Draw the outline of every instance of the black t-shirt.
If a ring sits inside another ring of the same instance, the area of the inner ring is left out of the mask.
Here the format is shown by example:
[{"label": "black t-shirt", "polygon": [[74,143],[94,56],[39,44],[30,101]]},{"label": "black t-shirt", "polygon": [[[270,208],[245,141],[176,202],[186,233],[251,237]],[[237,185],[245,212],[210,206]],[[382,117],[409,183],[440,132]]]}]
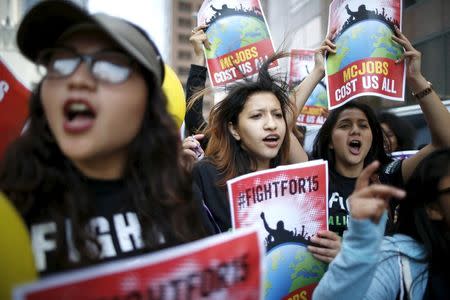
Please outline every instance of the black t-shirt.
[{"label": "black t-shirt", "polygon": [[[123,181],[119,180],[113,181],[107,181],[86,179],[87,189],[93,193],[95,204],[91,205],[93,218],[89,220],[89,229],[92,230],[101,248],[98,262],[102,262],[134,255],[142,253],[143,247],[140,224],[136,215],[131,208],[131,196]],[[73,236],[73,227],[70,218],[65,218],[63,228],[59,227],[45,208],[34,207],[30,214],[25,217],[28,223],[37,270],[41,275],[45,275],[73,268],[69,266],[62,266],[60,261],[56,257],[57,246],[56,241],[56,235],[62,235],[66,243],[69,260],[75,269],[80,260],[79,253],[74,247]]]},{"label": "black t-shirt", "polygon": [[227,232],[231,227],[231,221],[230,208],[226,190],[226,186],[222,187],[217,186],[217,182],[223,178],[220,173],[212,163],[206,158],[201,160],[194,165],[193,172],[193,181],[195,197],[203,202],[209,213],[210,219],[216,226],[216,232]]},{"label": "black t-shirt", "polygon": [[[329,230],[335,232],[341,236],[347,228],[347,222],[349,213],[348,198],[355,188],[356,178],[351,178],[343,176],[330,168],[329,175],[329,184],[328,219]],[[396,160],[382,166],[378,174],[378,177],[381,183],[387,184],[399,187],[403,185],[401,170],[402,160]]]},{"label": "black t-shirt", "polygon": [[[93,217],[89,219],[88,228],[93,232],[93,236],[100,246],[100,253],[93,264],[134,256],[148,252],[143,243],[141,232],[141,224],[132,206],[132,195],[122,180],[113,180],[109,181],[86,179],[87,190],[91,192],[94,203],[91,207]],[[47,208],[35,208],[25,217],[29,227],[36,267],[41,276],[81,267],[79,254],[74,246],[71,221],[67,218],[59,229],[57,223],[50,217]],[[65,247],[69,257],[70,265],[62,265],[56,256],[56,234],[61,234],[66,242]],[[165,237],[155,228],[160,243],[155,248],[162,248],[167,247]],[[210,225],[206,215],[199,213],[206,230]]]}]

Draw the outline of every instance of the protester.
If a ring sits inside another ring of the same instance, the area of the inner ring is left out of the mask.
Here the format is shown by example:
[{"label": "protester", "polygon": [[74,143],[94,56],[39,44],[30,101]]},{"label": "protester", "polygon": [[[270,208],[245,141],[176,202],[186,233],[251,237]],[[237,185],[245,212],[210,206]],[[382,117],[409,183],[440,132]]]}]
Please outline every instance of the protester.
[{"label": "protester", "polygon": [[[203,100],[204,96],[201,91],[205,90],[205,85],[207,72],[207,68],[205,66],[205,58],[203,50],[203,46],[209,49],[209,44],[204,29],[207,25],[204,25],[193,28],[191,36],[189,40],[193,48],[194,56],[190,69],[188,78],[186,84],[186,105],[187,109],[185,119],[185,125],[186,133],[189,137],[183,140],[183,151],[194,161],[202,157],[207,145],[207,140],[201,132],[203,131],[206,125],[206,122],[203,116]],[[198,93],[198,96],[194,96]]]},{"label": "protester", "polygon": [[387,152],[403,151],[410,150],[414,150],[415,129],[408,121],[404,120],[397,116],[391,113],[383,112],[377,116],[386,138],[388,142],[386,146],[387,146]]},{"label": "protester", "polygon": [[[183,147],[184,151],[194,159],[199,158],[193,149],[206,149],[208,142],[208,137],[204,137],[203,132],[207,123],[203,116],[203,97],[209,90],[205,88],[206,74],[207,70],[204,66],[205,62],[203,47],[209,50],[210,44],[204,31],[205,25],[193,28],[190,40],[195,55],[191,66],[190,71],[186,86],[186,92],[187,110],[185,120],[187,133],[191,136],[184,140]],[[288,118],[294,122],[298,114],[306,101],[315,88],[316,81],[323,77],[325,73],[323,55],[325,51],[334,52],[334,49],[330,47],[331,43],[327,38],[317,50],[315,50],[315,65],[311,74],[290,92],[290,100],[295,103],[296,109]],[[291,148],[288,162],[293,163],[303,161],[306,157],[303,152],[303,145],[306,128],[291,125],[292,137],[296,138],[291,141]]]},{"label": "protester", "polygon": [[[377,179],[382,183],[400,186],[410,177],[412,172],[419,162],[428,154],[437,149],[450,146],[450,133],[445,129],[450,127],[450,116],[437,95],[432,89],[429,93],[418,99],[432,136],[432,143],[421,150],[415,155],[405,160],[391,161],[383,146],[383,135],[381,127],[372,110],[369,106],[353,101],[331,111],[326,121],[323,125],[315,139],[312,157],[328,160],[329,170],[329,229],[341,235],[347,228],[348,205],[346,200],[353,191],[357,177],[361,174],[362,169],[374,160],[378,160],[382,164]],[[422,90],[427,90],[431,87],[421,73],[421,54],[413,47],[409,41],[397,28],[396,35],[392,39],[404,47],[405,51],[403,56],[399,61],[406,58],[406,78],[410,89],[419,95]],[[326,255],[325,248],[320,250]]]},{"label": "protester", "polygon": [[390,197],[405,197],[404,191],[385,185],[369,185],[370,178],[380,164],[376,161],[364,169],[357,180],[355,190],[350,197],[351,206],[348,231],[344,236],[342,251],[331,264],[314,292],[313,299],[449,299],[450,293],[450,260],[448,256],[450,249],[449,235],[450,231],[450,149],[443,149],[432,153],[421,161],[406,185],[406,198],[400,201],[399,218],[394,235],[383,238],[386,221],[386,207]]},{"label": "protester", "polygon": [[188,109],[185,118],[185,122],[187,133],[190,135],[196,134],[202,131],[206,125],[206,122],[203,116],[203,94],[193,101],[195,93],[204,90],[206,81],[207,69],[205,66],[205,58],[203,50],[203,46],[209,50],[209,42],[204,31],[205,25],[194,27],[190,40],[194,53],[194,57],[190,69],[189,75],[186,84],[186,100]]},{"label": "protester", "polygon": [[140,28],[124,20],[103,14],[90,15],[71,1],[42,1],[28,11],[19,27],[17,38],[19,48],[25,56],[47,71],[30,100],[30,123],[27,131],[9,149],[0,171],[0,189],[17,207],[29,227],[37,270],[44,275],[147,252],[198,239],[207,235],[209,220],[192,198],[192,185],[189,174],[182,168],[181,146],[176,125],[166,108],[166,100],[161,88],[164,75],[164,65],[154,44]]},{"label": "protester", "polygon": [[212,219],[220,229],[220,233],[226,231],[231,227],[230,211],[226,190],[226,180],[254,171],[267,169],[287,162],[289,153],[289,137],[286,116],[291,108],[287,92],[287,85],[281,80],[270,76],[268,69],[269,63],[281,57],[277,55],[267,61],[260,69],[257,80],[240,82],[235,83],[224,99],[212,108],[205,133],[209,140],[206,150],[206,157],[195,165],[193,171],[193,178],[200,197],[212,213]]},{"label": "protester", "polygon": [[[194,180],[196,184],[194,187],[210,212],[211,218],[217,227],[217,232],[227,231],[231,226],[231,220],[229,204],[227,198],[226,181],[237,176],[258,170],[255,164],[252,166],[250,161],[255,154],[250,152],[251,156],[244,159],[239,156],[247,156],[248,149],[240,146],[241,140],[237,145],[232,135],[232,131],[228,127],[228,123],[236,124],[242,111],[244,111],[247,99],[251,98],[252,94],[262,91],[273,92],[274,84],[283,87],[282,94],[283,99],[287,96],[292,104],[296,104],[296,110],[282,108],[288,129],[290,146],[287,156],[283,154],[284,160],[274,163],[274,157],[271,157],[271,162],[262,169],[283,164],[302,162],[307,160],[307,156],[301,145],[301,133],[297,132],[294,122],[302,107],[314,89],[317,80],[322,79],[325,73],[323,54],[327,51],[335,52],[332,44],[327,37],[320,47],[315,52],[315,65],[309,76],[290,92],[284,80],[276,80],[269,75],[267,63],[260,72],[256,83],[247,82],[233,87],[229,92],[241,93],[237,99],[231,100],[227,97],[213,108],[213,116],[209,119],[213,124],[208,123],[206,130],[206,137],[197,134],[193,137],[186,138],[183,143],[184,151],[194,159],[199,156],[197,150],[201,144],[196,138],[201,139],[202,144],[212,138],[214,145],[206,149],[206,160],[197,164],[194,169]],[[340,240],[337,235],[329,231],[322,231],[314,238],[314,242],[318,247],[325,243],[328,249],[334,249],[334,256],[339,251]],[[206,36],[201,28],[194,28],[191,38],[195,53],[199,53],[203,43],[206,48]],[[192,64],[187,86],[188,91],[197,88],[190,85],[190,83],[197,83],[199,87],[205,85],[201,81],[202,76],[195,75],[193,71],[199,67]],[[197,122],[186,122],[188,128],[194,128],[191,132],[198,132],[197,128],[205,125],[201,117],[193,117],[189,119]],[[199,114],[202,107],[195,102],[188,105],[187,119],[189,114]],[[332,258],[314,254],[319,259],[329,262]],[[278,154],[272,153],[278,156],[286,150],[281,146]],[[282,102],[282,106],[288,108],[291,104]],[[246,143],[259,143],[250,139]],[[201,94],[195,101],[201,99]],[[258,130],[257,127],[249,130]],[[329,241],[334,238],[334,243]],[[249,138],[245,135],[244,140]],[[261,146],[262,150],[266,146]]]}]

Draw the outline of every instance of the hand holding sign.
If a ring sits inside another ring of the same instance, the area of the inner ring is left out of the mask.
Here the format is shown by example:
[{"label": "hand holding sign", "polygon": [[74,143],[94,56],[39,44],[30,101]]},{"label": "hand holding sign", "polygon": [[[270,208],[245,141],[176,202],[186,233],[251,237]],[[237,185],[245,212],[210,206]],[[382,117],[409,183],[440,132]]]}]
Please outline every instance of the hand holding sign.
[{"label": "hand holding sign", "polygon": [[334,54],[336,54],[336,46],[332,41],[331,43],[331,38],[334,33],[335,32],[330,32],[326,37],[320,46],[320,47],[314,50],[315,55],[314,56],[314,69],[318,70],[319,71],[323,74],[324,77],[325,74],[325,63],[324,59],[327,52]]},{"label": "hand holding sign", "polygon": [[207,38],[205,31],[207,29],[207,25],[203,24],[194,28],[192,31],[192,35],[190,36],[189,40],[193,48],[195,55],[195,57],[193,63],[197,65],[202,65],[202,67],[205,63],[205,59],[204,56],[203,47],[203,45],[205,49],[210,50],[210,48],[211,44]]},{"label": "hand holding sign", "polygon": [[327,230],[320,230],[316,236],[311,237],[311,241],[318,246],[313,246],[309,245],[308,249],[312,254],[315,258],[323,262],[330,263],[336,256],[339,252],[341,248],[341,239],[339,235],[334,232]]},{"label": "hand holding sign", "polygon": [[405,51],[401,57],[395,62],[397,64],[406,59],[406,78],[409,82],[413,80],[416,80],[422,77],[421,70],[421,53],[413,47],[411,43],[404,34],[400,31],[398,27],[395,27],[395,35],[392,36],[392,39],[403,47]]}]

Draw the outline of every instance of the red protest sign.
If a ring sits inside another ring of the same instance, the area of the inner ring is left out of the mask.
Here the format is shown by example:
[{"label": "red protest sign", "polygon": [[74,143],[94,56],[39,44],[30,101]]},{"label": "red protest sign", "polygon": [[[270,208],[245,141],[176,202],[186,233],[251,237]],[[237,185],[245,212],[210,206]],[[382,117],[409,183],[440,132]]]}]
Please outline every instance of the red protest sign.
[{"label": "red protest sign", "polygon": [[[316,126],[320,127],[325,121],[328,110],[327,89],[325,80],[321,80],[317,85],[309,97],[297,119],[297,124],[304,126]],[[290,53],[290,60],[289,77],[291,85],[297,85],[306,78],[314,67],[314,50],[302,49],[292,49]]]},{"label": "red protest sign", "polygon": [[266,299],[312,299],[312,293],[326,270],[326,264],[315,259],[307,249],[311,238],[320,230],[328,230],[327,203],[328,179],[327,162],[322,160],[316,160],[304,163],[289,165],[243,175],[227,181],[233,228],[237,228],[257,226],[265,237],[266,255],[264,261],[266,268],[264,279],[264,291]]},{"label": "red protest sign", "polygon": [[360,96],[369,95],[376,96],[395,101],[404,101],[405,79],[405,68],[404,61],[398,64],[394,63],[403,55],[403,48],[392,40],[396,26],[401,27],[402,8],[400,0],[380,0],[376,1],[354,0],[334,0],[329,6],[329,21],[328,32],[333,33],[332,39],[336,45],[336,54],[328,53],[326,61],[327,85],[328,89],[329,109],[338,107]]},{"label": "red protest sign", "polygon": [[240,230],[235,232],[218,235],[187,244],[154,253],[104,264],[82,270],[51,277],[31,284],[20,287],[14,291],[15,300],[36,300],[40,299],[53,300],[89,299],[96,300],[145,299],[260,299],[262,294],[262,259],[264,255],[264,250],[258,233],[254,230]]},{"label": "red protest sign", "polygon": [[[207,61],[207,65],[212,85],[216,87],[223,86],[245,77],[250,77],[257,74],[262,64],[274,53],[274,49],[267,22],[261,7],[259,0],[238,0],[234,1],[220,0],[204,0],[197,16],[197,25],[206,25],[205,33],[210,43],[210,48],[205,50],[205,54]],[[273,62],[270,67],[278,66],[277,62]]]},{"label": "red protest sign", "polygon": [[10,70],[10,69],[0,57],[0,160],[9,143],[19,136],[25,123],[28,113],[28,101],[31,94],[27,87],[18,80]]}]

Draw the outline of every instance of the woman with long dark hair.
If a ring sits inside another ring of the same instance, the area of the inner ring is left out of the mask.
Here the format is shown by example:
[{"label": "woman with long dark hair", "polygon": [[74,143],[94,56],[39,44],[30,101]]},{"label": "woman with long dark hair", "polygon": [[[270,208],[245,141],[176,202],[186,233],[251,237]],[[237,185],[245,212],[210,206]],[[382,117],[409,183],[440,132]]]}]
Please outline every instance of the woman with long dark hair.
[{"label": "woman with long dark hair", "polygon": [[176,125],[166,108],[166,100],[161,88],[164,75],[164,65],[155,45],[140,28],[124,20],[103,14],[90,15],[70,1],[44,1],[39,3],[26,14],[18,30],[18,45],[23,54],[46,72],[30,99],[30,121],[28,129],[9,149],[2,163],[0,174],[0,190],[8,197],[21,213],[29,227],[37,270],[43,275],[114,259],[135,255],[197,239],[206,235],[208,219],[202,217],[200,208],[193,202],[190,177],[182,167],[181,146]]},{"label": "woman with long dark hair", "polygon": [[[370,165],[361,173],[357,181],[354,193],[350,196],[351,214],[348,233],[344,237],[342,250],[329,267],[314,293],[314,298],[319,299],[448,299],[450,295],[450,260],[449,256],[450,250],[450,149],[443,149],[432,153],[421,161],[405,185],[406,197],[404,192],[389,186],[377,184],[369,185],[369,179],[379,165],[378,161]],[[400,201],[398,220],[394,227],[392,236],[383,237],[386,224],[386,209],[390,197],[405,198]]]},{"label": "woman with long dark hair", "polygon": [[231,219],[226,190],[226,181],[235,177],[251,172],[270,168],[287,163],[289,156],[290,138],[289,127],[286,116],[293,114],[292,107],[288,94],[288,87],[284,80],[271,76],[268,70],[270,64],[284,55],[279,54],[266,61],[259,71],[257,80],[248,80],[236,83],[230,88],[226,97],[212,108],[205,132],[208,143],[205,153],[205,158],[195,164],[193,170],[194,183],[199,195],[211,213],[211,217],[217,227],[217,232],[223,232],[231,228]]},{"label": "woman with long dark hair", "polygon": [[406,77],[408,86],[413,92],[418,100],[430,130],[432,138],[431,144],[419,151],[416,155],[404,160],[393,161],[386,152],[382,128],[373,111],[369,106],[353,101],[331,111],[315,139],[312,155],[314,159],[324,159],[329,162],[329,229],[342,235],[347,226],[348,207],[347,202],[348,197],[353,191],[356,180],[365,166],[377,159],[381,164],[380,170],[372,180],[391,185],[402,186],[411,175],[418,163],[428,154],[437,149],[450,146],[450,133],[444,129],[450,127],[450,115],[431,86],[421,73],[421,55],[397,28],[393,40],[403,46],[405,50],[403,57],[399,61],[406,58]]}]

